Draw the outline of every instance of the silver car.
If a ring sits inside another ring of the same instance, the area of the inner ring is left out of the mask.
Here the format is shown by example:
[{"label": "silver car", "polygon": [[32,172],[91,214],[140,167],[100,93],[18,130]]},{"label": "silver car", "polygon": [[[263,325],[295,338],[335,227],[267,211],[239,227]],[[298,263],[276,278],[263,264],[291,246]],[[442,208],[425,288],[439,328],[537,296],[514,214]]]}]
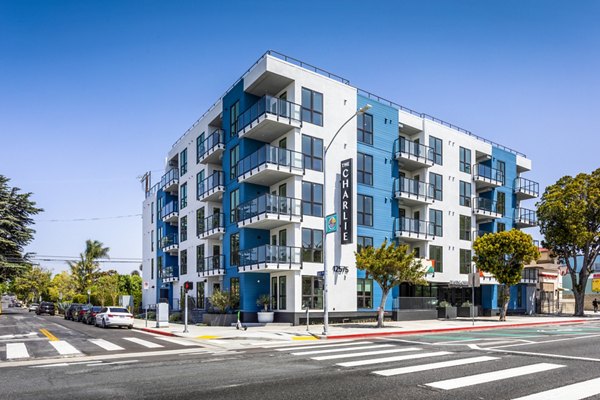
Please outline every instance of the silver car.
[{"label": "silver car", "polygon": [[106,328],[113,326],[125,326],[129,329],[133,329],[133,323],[134,321],[133,316],[126,308],[120,307],[103,307],[96,315],[95,326],[100,326]]}]

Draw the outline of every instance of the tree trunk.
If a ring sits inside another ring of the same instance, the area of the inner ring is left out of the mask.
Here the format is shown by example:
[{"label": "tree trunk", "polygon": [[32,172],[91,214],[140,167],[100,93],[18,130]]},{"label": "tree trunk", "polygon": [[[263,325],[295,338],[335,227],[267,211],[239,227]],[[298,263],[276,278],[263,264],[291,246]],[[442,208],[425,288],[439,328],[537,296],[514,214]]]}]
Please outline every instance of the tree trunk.
[{"label": "tree trunk", "polygon": [[500,315],[499,320],[502,321],[506,321],[506,317],[510,295],[510,286],[505,284],[502,288],[502,307],[500,311]]},{"label": "tree trunk", "polygon": [[382,293],[382,297],[380,305],[378,310],[377,327],[378,328],[383,328],[384,326],[384,319],[385,305],[389,290],[384,290]]},{"label": "tree trunk", "polygon": [[585,290],[577,291],[574,290],[573,293],[574,293],[575,303],[575,311],[574,316],[584,316],[585,293]]}]

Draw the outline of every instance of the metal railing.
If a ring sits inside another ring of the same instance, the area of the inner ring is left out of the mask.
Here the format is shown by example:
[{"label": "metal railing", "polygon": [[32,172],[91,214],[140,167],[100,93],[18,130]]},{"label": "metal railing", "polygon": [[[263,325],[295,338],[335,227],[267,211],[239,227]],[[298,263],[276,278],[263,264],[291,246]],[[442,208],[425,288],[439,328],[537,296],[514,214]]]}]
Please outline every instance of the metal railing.
[{"label": "metal railing", "polygon": [[207,217],[203,221],[203,222],[198,225],[199,230],[198,235],[203,234],[211,230],[221,228],[225,228],[224,218],[225,214],[223,213],[218,213]]},{"label": "metal railing", "polygon": [[301,106],[286,100],[275,97],[266,94],[250,107],[240,114],[236,122],[237,132],[239,132],[245,128],[262,115],[267,114],[271,114],[289,121],[301,121]]},{"label": "metal railing", "polygon": [[411,155],[411,156],[425,159],[433,163],[434,157],[434,150],[430,147],[423,144],[413,142],[403,137],[400,137],[394,141],[394,152],[397,158],[403,153]]},{"label": "metal railing", "polygon": [[393,310],[427,310],[436,309],[438,301],[436,297],[398,297],[393,299]]},{"label": "metal railing", "polygon": [[491,167],[483,164],[473,164],[473,175],[476,177],[481,177],[486,179],[493,180],[500,182],[504,182],[504,173],[500,170]]},{"label": "metal railing", "polygon": [[160,184],[160,188],[163,188],[174,181],[179,179],[179,174],[178,169],[171,169],[161,177]]},{"label": "metal railing", "polygon": [[434,235],[435,231],[435,226],[433,222],[405,217],[395,218],[395,230],[401,232],[407,232],[413,234]]},{"label": "metal railing", "polygon": [[536,211],[519,207],[515,209],[515,220],[520,221],[527,224],[536,225],[537,223],[537,218]]},{"label": "metal railing", "polygon": [[219,144],[224,145],[224,131],[220,129],[217,129],[207,137],[200,144],[198,151],[198,161],[206,156],[210,152]]},{"label": "metal railing", "polygon": [[197,199],[201,199],[205,193],[211,190],[220,186],[224,186],[224,175],[222,171],[215,171],[214,173],[207,177],[198,184],[197,193]]},{"label": "metal railing", "polygon": [[160,277],[161,279],[178,277],[178,268],[171,266],[167,266],[169,267],[163,267],[160,271]]},{"label": "metal railing", "polygon": [[514,190],[520,192],[529,193],[535,197],[538,197],[539,193],[539,183],[522,177],[517,177],[514,182]]},{"label": "metal railing", "polygon": [[297,247],[270,245],[264,245],[253,248],[239,251],[240,261],[239,265],[242,266],[267,263],[280,264],[301,264],[301,248]]},{"label": "metal railing", "polygon": [[236,210],[237,221],[242,221],[246,219],[251,218],[264,213],[270,213],[288,216],[302,216],[302,202],[300,199],[292,198],[269,194],[264,194],[254,199],[239,205]]},{"label": "metal railing", "polygon": [[178,208],[178,202],[176,201],[171,201],[163,207],[160,211],[160,218],[162,219],[169,215],[170,214],[174,213],[178,213],[179,209]]},{"label": "metal railing", "polygon": [[404,177],[401,177],[394,180],[394,190],[397,197],[401,193],[407,193],[410,195],[424,197],[427,199],[434,199],[434,185],[425,182],[412,179]]},{"label": "metal railing", "polygon": [[480,197],[476,197],[474,202],[474,206],[473,206],[476,211],[478,210],[491,213],[498,213],[497,207],[497,203],[496,201],[485,198]]},{"label": "metal railing", "polygon": [[147,198],[151,196],[152,195],[156,194],[158,191],[160,186],[160,182],[151,187],[147,192],[146,190],[145,197]]},{"label": "metal railing", "polygon": [[299,169],[303,170],[304,163],[302,153],[269,145],[265,145],[253,153],[239,161],[236,165],[236,174],[239,177],[259,166],[267,163],[274,164],[280,167],[285,167],[291,171],[293,169]]},{"label": "metal railing", "polygon": [[178,236],[176,232],[171,234],[167,235],[160,238],[159,242],[161,249],[164,249],[170,246],[179,244]]},{"label": "metal railing", "polygon": [[224,255],[216,255],[214,256],[210,256],[198,261],[201,263],[197,267],[197,273],[219,273],[225,266]]}]

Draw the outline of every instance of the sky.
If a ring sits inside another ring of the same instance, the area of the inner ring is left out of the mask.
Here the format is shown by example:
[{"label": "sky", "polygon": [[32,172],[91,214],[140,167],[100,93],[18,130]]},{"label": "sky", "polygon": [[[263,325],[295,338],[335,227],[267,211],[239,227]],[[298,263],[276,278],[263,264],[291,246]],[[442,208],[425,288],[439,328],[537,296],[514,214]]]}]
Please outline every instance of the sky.
[{"label": "sky", "polygon": [[[596,170],[600,128],[600,1],[365,1],[194,1],[60,1],[0,0],[0,173],[11,179],[10,184],[30,193],[44,212],[35,217],[36,238],[26,249],[41,256],[76,256],[83,251],[86,239],[99,240],[110,248],[111,259],[142,259],[141,207],[144,195],[137,177],[150,170],[159,179],[169,147],[269,48],[340,75],[352,85],[462,127],[478,135],[525,153],[534,166],[525,176],[540,183],[541,190],[563,176]],[[130,273],[138,263],[102,263],[103,268]],[[43,262],[56,272],[68,268],[64,262]],[[533,200],[523,205],[534,209]]]}]

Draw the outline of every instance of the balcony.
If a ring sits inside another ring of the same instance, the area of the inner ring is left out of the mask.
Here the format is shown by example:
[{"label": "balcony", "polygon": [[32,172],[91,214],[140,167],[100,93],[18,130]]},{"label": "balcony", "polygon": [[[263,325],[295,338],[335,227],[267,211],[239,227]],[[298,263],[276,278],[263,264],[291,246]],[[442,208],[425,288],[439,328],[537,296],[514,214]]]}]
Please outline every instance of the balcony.
[{"label": "balcony", "polygon": [[239,258],[238,272],[280,271],[293,270],[298,271],[302,269],[301,252],[301,248],[296,247],[269,245],[264,245],[257,247],[240,251]]},{"label": "balcony", "polygon": [[223,153],[225,148],[224,137],[224,130],[217,129],[206,138],[200,145],[198,149],[198,162],[205,164],[211,163],[220,164],[221,157]]},{"label": "balcony", "polygon": [[172,225],[177,225],[178,221],[178,215],[179,211],[178,208],[178,201],[171,201],[161,209],[160,213],[160,217],[163,222],[169,223]]},{"label": "balcony", "polygon": [[179,176],[178,169],[172,169],[162,176],[159,186],[160,190],[177,195],[178,193],[178,182]]},{"label": "balcony", "polygon": [[198,237],[201,239],[220,239],[225,232],[224,213],[217,213],[219,214],[214,214],[206,218],[198,224]]},{"label": "balcony", "polygon": [[432,184],[403,177],[401,177],[394,180],[394,188],[395,198],[401,201],[408,206],[433,204],[434,200],[434,187]]},{"label": "balcony", "polygon": [[514,192],[518,201],[535,198],[537,198],[539,194],[539,183],[521,177],[517,177],[514,182]]},{"label": "balcony", "polygon": [[179,276],[177,268],[171,267],[165,267],[160,270],[160,277],[164,283],[175,282],[179,281]]},{"label": "balcony", "polygon": [[293,176],[302,176],[304,173],[303,154],[301,153],[282,148],[265,145],[255,152],[239,161],[236,166],[236,173],[238,178],[238,182],[256,183],[265,186],[269,186],[280,181]]},{"label": "balcony", "polygon": [[537,284],[539,281],[539,269],[537,268],[524,268],[522,271],[522,276],[521,283]]},{"label": "balcony", "polygon": [[225,275],[225,266],[224,255],[214,255],[216,256],[207,257],[201,260],[197,268],[198,277],[202,278],[212,276],[220,276]]},{"label": "balcony", "polygon": [[302,127],[301,114],[301,106],[297,104],[267,95],[259,99],[256,103],[239,115],[236,125],[239,137],[249,138],[269,143],[278,138],[291,129]]},{"label": "balcony", "polygon": [[497,209],[497,202],[486,198],[476,197],[473,206],[473,211],[476,217],[477,223],[481,223],[486,221],[490,221],[497,218],[501,218],[503,215],[503,213]]},{"label": "balcony", "polygon": [[497,169],[492,168],[486,165],[480,164],[473,164],[473,175],[476,185],[477,189],[491,188],[501,186],[504,184],[504,175],[502,171]]},{"label": "balcony", "polygon": [[247,227],[259,229],[268,229],[268,230],[292,223],[300,223],[302,220],[302,203],[300,199],[278,196],[276,195],[266,194],[239,205],[236,211],[236,218],[238,222],[238,228]]},{"label": "balcony", "polygon": [[396,159],[399,161],[401,169],[409,171],[417,170],[417,169],[430,167],[434,165],[434,159],[433,148],[428,146],[410,141],[400,136],[394,143],[394,151]]},{"label": "balcony", "polygon": [[222,171],[216,171],[212,174],[199,183],[198,188],[198,192],[197,199],[201,201],[221,201],[225,189],[224,182],[224,176]]},{"label": "balcony", "polygon": [[162,251],[171,255],[177,255],[178,251],[178,237],[177,233],[172,233],[172,234],[162,237],[159,242]]},{"label": "balcony", "polygon": [[397,238],[405,242],[427,241],[434,240],[436,231],[434,223],[422,220],[418,220],[411,218],[401,217],[395,219],[394,228],[395,234]]},{"label": "balcony", "polygon": [[536,211],[523,208],[515,208],[515,212],[514,223],[515,227],[520,229],[525,228],[533,227],[537,226],[537,218]]}]

